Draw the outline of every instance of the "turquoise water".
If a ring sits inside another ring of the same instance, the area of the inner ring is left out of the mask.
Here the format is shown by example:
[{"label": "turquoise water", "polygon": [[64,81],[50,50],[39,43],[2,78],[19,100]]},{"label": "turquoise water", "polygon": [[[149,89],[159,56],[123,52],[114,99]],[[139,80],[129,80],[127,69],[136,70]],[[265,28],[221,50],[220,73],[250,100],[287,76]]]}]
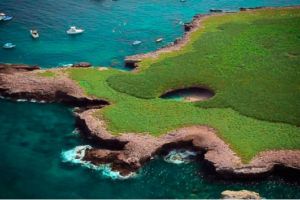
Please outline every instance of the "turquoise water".
[{"label": "turquoise water", "polygon": [[[54,66],[81,61],[87,61],[97,65],[109,65],[118,67],[122,66],[124,56],[153,50],[169,42],[182,35],[183,30],[180,22],[187,22],[197,13],[207,13],[210,8],[216,8],[232,10],[236,10],[240,7],[269,6],[276,6],[300,4],[300,0],[188,0],[184,3],[179,0],[148,0],[144,1],[132,0],[121,0],[117,1],[107,0],[62,0],[58,1],[54,0],[24,0],[20,1],[12,0],[2,0],[0,3],[0,11],[4,12],[15,17],[11,22],[0,22],[0,44],[11,42],[18,46],[14,49],[0,49],[0,62],[36,64],[46,67]],[[73,37],[67,35],[66,31],[70,25],[75,25],[83,28],[87,31],[81,35]],[[33,28],[38,29],[40,33],[40,39],[34,40],[30,37],[29,30]],[[132,42],[139,39],[143,43],[138,46],[132,46]],[[163,42],[158,44],[153,41],[160,37],[166,38]]]},{"label": "turquoise water", "polygon": [[[135,178],[123,180],[114,180],[108,177],[100,171],[83,167],[79,164],[64,163],[61,153],[80,145],[86,145],[90,143],[84,140],[74,132],[75,124],[71,109],[65,106],[54,104],[37,104],[25,102],[15,102],[0,100],[0,144],[2,151],[0,166],[0,198],[218,198],[221,192],[226,189],[248,189],[257,191],[267,198],[300,198],[300,186],[294,182],[290,182],[277,177],[272,177],[262,181],[241,183],[237,182],[218,181],[210,177],[204,177],[203,164],[196,162],[184,163],[179,165],[166,162],[163,158],[158,158],[150,162],[139,172]],[[125,1],[97,0],[65,0],[61,1],[47,0],[24,0],[20,1],[12,0],[2,0],[0,4],[0,11],[15,16],[11,22],[0,22],[0,44],[11,41],[17,45],[16,49],[8,50],[0,49],[0,62],[38,64],[44,67],[54,67],[58,65],[82,61],[88,61],[96,65],[111,65],[121,69],[124,56],[153,50],[173,40],[182,34],[182,27],[179,23],[189,21],[195,13],[205,13],[211,8],[231,9],[235,10],[240,7],[265,6],[275,6],[300,4],[299,0],[197,0],[188,0],[183,3],[178,0],[149,0],[145,1],[129,0]],[[81,36],[71,37],[65,34],[69,25],[77,25],[87,30]],[[32,28],[38,29],[41,37],[36,41],[31,39],[28,31]],[[164,43],[158,45],[154,42],[157,37],[165,37]],[[134,40],[141,40],[142,44],[138,46],[131,45]]]},{"label": "turquoise water", "polygon": [[135,178],[124,180],[113,180],[102,175],[101,171],[92,170],[81,166],[63,162],[60,156],[63,151],[71,149],[78,145],[89,144],[73,133],[74,125],[74,118],[70,109],[64,106],[55,104],[40,104],[24,102],[20,103],[0,100],[0,119],[1,123],[0,136],[0,144],[2,151],[0,169],[0,198],[218,198],[220,193],[226,189],[250,189],[261,193],[266,198],[300,198],[300,185],[292,182],[288,182],[278,178],[271,178],[260,182],[236,183],[213,180],[211,177],[205,178],[201,163],[195,162],[184,164],[174,164],[166,162],[160,158],[153,160],[142,169]]}]

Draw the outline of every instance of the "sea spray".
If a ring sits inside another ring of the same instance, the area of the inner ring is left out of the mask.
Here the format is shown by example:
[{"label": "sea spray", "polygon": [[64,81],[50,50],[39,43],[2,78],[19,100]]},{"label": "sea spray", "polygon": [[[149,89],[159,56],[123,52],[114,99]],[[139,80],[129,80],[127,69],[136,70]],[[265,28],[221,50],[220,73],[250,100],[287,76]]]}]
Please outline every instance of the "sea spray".
[{"label": "sea spray", "polygon": [[176,149],[171,151],[164,157],[164,160],[169,163],[178,164],[185,164],[190,162],[194,160],[197,154],[196,152],[191,151],[183,149]]},{"label": "sea spray", "polygon": [[18,99],[15,101],[20,102],[26,102],[28,100],[24,99]]},{"label": "sea spray", "polygon": [[130,178],[136,177],[136,173],[129,173],[131,174],[125,176],[121,175],[118,171],[113,171],[111,167],[111,164],[105,164],[95,165],[88,161],[83,160],[86,150],[92,149],[93,148],[89,145],[82,145],[80,146],[76,146],[75,148],[65,151],[61,152],[62,162],[67,162],[75,164],[79,164],[84,167],[95,170],[100,171],[103,177],[112,178],[110,179],[117,180],[122,180]]},{"label": "sea spray", "polygon": [[61,62],[57,64],[57,67],[71,67],[74,65],[72,63],[66,62]]}]

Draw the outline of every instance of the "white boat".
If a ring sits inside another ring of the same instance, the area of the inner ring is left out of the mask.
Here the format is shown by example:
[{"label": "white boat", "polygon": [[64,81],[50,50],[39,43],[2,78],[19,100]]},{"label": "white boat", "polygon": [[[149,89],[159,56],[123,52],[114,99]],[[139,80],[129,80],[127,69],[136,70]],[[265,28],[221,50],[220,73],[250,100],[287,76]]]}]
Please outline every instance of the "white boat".
[{"label": "white boat", "polygon": [[30,32],[31,36],[35,39],[39,38],[39,34],[37,30],[30,30]]},{"label": "white boat", "polygon": [[8,21],[14,18],[11,16],[5,16],[2,20],[4,21]]},{"label": "white boat", "polygon": [[0,21],[8,21],[12,19],[14,18],[10,16],[8,16],[4,13],[0,13]]},{"label": "white boat", "polygon": [[156,43],[159,43],[163,41],[163,38],[158,38],[157,40],[156,38]]},{"label": "white boat", "polygon": [[75,26],[71,26],[69,30],[67,30],[67,34],[73,35],[71,34],[79,34],[84,32],[84,30],[82,29],[80,29]]},{"label": "white boat", "polygon": [[5,43],[3,46],[3,48],[8,49],[10,49],[15,47],[17,46],[12,43]]},{"label": "white boat", "polygon": [[135,46],[137,45],[140,45],[142,42],[138,40],[135,41],[131,44]]}]

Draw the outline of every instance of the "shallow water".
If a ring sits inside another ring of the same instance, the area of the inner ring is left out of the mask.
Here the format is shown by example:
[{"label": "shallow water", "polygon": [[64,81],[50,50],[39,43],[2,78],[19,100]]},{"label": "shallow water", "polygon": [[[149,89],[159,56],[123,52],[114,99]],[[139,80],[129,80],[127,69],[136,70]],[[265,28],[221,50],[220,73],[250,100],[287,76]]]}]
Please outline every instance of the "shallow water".
[{"label": "shallow water", "polygon": [[[194,162],[183,162],[183,164],[174,164],[166,162],[161,158],[152,161],[139,172],[136,178],[123,180],[112,180],[100,171],[83,167],[78,164],[73,164],[63,161],[61,153],[80,145],[88,145],[86,141],[73,132],[75,127],[71,109],[65,106],[54,104],[37,104],[26,102],[15,102],[0,100],[0,145],[3,151],[0,164],[0,198],[218,198],[221,191],[228,189],[248,189],[257,191],[267,198],[300,198],[300,186],[294,183],[288,182],[278,178],[272,178],[260,182],[236,183],[211,180],[203,177],[204,173],[201,164]],[[206,0],[187,0],[184,4],[178,0],[151,0],[145,1],[129,0],[125,1],[97,0],[65,0],[61,1],[47,0],[24,0],[20,1],[12,0],[0,1],[0,11],[4,12],[15,17],[11,22],[0,23],[0,44],[10,41],[17,44],[16,49],[8,50],[0,49],[0,62],[38,64],[44,67],[50,67],[80,61],[88,61],[98,65],[111,65],[122,69],[122,61],[124,56],[152,50],[173,40],[182,34],[182,26],[179,22],[190,21],[193,15],[197,13],[206,13],[210,8],[235,9],[240,7],[289,5],[300,4],[300,0]],[[85,33],[76,37],[70,37],[64,33],[69,25],[73,24],[86,29]],[[41,37],[35,41],[31,39],[28,31],[32,28],[39,29]],[[159,37],[165,37],[164,43],[157,44],[153,41]],[[134,47],[130,44],[135,40],[141,40],[142,44]]]},{"label": "shallow water", "polygon": [[[153,50],[172,41],[183,34],[182,22],[190,21],[196,13],[207,13],[210,8],[215,8],[231,10],[236,10],[240,7],[271,6],[291,5],[300,4],[300,0],[193,0],[188,0],[184,3],[179,0],[149,0],[145,1],[129,0],[121,0],[117,1],[107,0],[63,0],[59,1],[51,0],[24,0],[20,1],[12,0],[2,0],[0,3],[0,11],[5,12],[6,14],[14,16],[14,20],[7,22],[0,22],[0,44],[11,42],[18,46],[14,49],[0,49],[0,62],[36,64],[46,67],[54,66],[81,61],[87,61],[97,65],[121,67],[124,56]],[[67,35],[66,31],[70,25],[75,25],[81,27],[86,30],[82,35],[74,36]],[[39,30],[40,36],[39,40],[33,40],[29,34],[29,30],[34,28]],[[154,41],[161,36],[166,39],[158,44]],[[136,40],[140,40],[143,44],[136,46],[131,44]]]},{"label": "shallow water", "polygon": [[171,100],[180,101],[193,102],[200,101],[204,101],[214,96],[214,92],[210,90],[202,88],[186,88],[184,89],[180,89],[171,91],[166,93],[161,96],[161,98]]}]

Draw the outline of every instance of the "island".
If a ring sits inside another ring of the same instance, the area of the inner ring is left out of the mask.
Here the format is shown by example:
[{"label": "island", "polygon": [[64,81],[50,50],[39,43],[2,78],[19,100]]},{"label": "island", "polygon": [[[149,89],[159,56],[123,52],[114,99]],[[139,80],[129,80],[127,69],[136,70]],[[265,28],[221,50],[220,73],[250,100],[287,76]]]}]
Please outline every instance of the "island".
[{"label": "island", "polygon": [[[171,44],[154,52],[126,57],[125,63],[135,69],[128,72],[106,67],[90,67],[88,63],[77,64],[73,67],[50,69],[43,69],[3,64],[0,68],[0,93],[2,97],[17,100],[23,99],[42,102],[55,102],[64,103],[75,107],[76,123],[82,135],[98,145],[77,149],[79,158],[94,165],[109,164],[113,170],[125,177],[135,172],[156,155],[164,154],[173,149],[187,149],[195,151],[203,156],[203,161],[220,176],[226,178],[251,178],[267,176],[277,170],[286,170],[299,175],[300,169],[300,69],[300,7],[273,8],[245,9],[236,13],[215,13],[208,15],[197,15],[192,22],[185,25],[186,35]],[[184,98],[164,98],[167,94],[179,92],[185,93]]]}]

